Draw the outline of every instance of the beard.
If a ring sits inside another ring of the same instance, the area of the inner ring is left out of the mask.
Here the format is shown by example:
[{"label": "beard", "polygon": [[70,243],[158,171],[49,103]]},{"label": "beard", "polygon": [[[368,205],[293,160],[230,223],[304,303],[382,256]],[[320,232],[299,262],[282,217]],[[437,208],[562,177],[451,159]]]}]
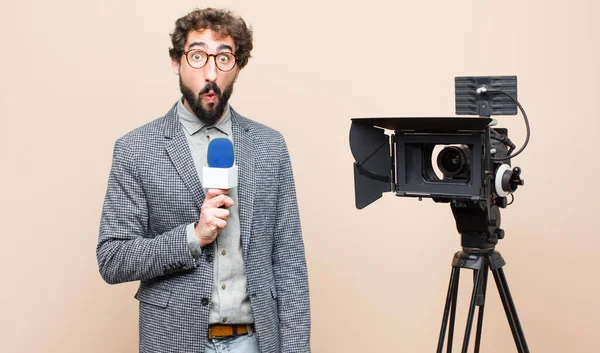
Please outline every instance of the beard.
[{"label": "beard", "polygon": [[[183,83],[180,76],[179,81],[181,93],[195,115],[203,122],[208,125],[214,125],[223,114],[233,91],[233,83],[226,87],[222,93],[218,86],[213,82],[208,83],[196,96],[192,90]],[[201,96],[211,91],[213,91],[217,99],[217,103],[208,103],[208,107],[206,109],[202,104]]]}]

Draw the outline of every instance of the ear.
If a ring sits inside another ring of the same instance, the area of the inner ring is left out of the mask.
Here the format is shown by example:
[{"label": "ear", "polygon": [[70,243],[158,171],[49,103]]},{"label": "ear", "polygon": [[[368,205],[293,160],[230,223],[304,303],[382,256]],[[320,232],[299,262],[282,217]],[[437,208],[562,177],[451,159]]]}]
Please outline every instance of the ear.
[{"label": "ear", "polygon": [[171,57],[171,62],[172,69],[174,73],[174,74],[179,75],[180,65],[180,59],[179,61]]}]

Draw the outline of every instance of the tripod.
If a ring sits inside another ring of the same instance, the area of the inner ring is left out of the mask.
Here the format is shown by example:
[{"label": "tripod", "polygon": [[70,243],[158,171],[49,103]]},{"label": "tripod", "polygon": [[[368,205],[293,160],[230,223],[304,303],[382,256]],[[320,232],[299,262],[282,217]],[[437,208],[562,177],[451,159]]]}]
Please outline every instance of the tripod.
[{"label": "tripod", "polygon": [[[529,351],[510,291],[502,267],[506,264],[500,253],[492,248],[485,249],[473,248],[463,248],[463,250],[456,253],[453,258],[450,282],[445,305],[441,330],[436,353],[442,353],[446,329],[448,328],[448,337],[447,352],[452,353],[452,348],[460,269],[464,268],[474,270],[474,285],[472,293],[462,349],[462,353],[467,353],[474,316],[475,306],[479,307],[478,312],[477,327],[475,343],[475,353],[479,353],[483,320],[488,272],[488,268],[493,274],[518,352],[523,353],[529,353]],[[450,318],[450,326],[447,325]]]}]

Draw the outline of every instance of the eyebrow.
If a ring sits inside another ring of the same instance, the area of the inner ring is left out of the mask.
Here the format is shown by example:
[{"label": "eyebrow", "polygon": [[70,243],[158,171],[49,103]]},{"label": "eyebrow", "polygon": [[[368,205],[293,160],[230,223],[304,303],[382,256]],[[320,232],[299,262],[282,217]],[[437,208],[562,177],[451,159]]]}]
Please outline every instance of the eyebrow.
[{"label": "eyebrow", "polygon": [[[221,44],[217,47],[217,51],[225,50],[227,49],[233,52],[233,48],[229,45],[227,44]],[[188,49],[190,49],[195,46],[199,46],[205,48],[206,48],[206,43],[204,42],[193,42],[189,45]]]}]

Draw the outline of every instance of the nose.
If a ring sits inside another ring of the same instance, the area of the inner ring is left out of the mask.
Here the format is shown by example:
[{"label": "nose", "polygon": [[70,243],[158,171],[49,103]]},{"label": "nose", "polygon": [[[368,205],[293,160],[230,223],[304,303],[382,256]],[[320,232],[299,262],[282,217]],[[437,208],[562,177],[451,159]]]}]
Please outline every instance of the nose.
[{"label": "nose", "polygon": [[205,81],[208,82],[215,82],[217,77],[217,72],[218,68],[216,66],[216,60],[214,56],[210,56],[204,68],[205,70]]}]

